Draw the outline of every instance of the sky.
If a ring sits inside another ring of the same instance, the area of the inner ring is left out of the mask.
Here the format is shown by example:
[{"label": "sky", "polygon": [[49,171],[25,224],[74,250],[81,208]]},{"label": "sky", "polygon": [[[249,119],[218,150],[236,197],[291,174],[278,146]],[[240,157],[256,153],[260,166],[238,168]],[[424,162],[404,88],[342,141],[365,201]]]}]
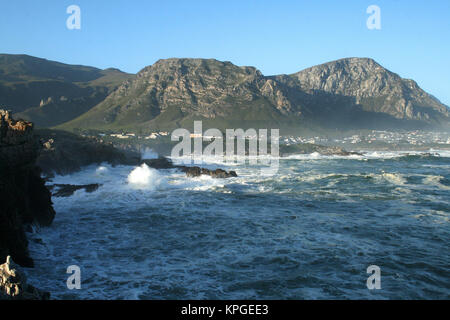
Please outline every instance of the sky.
[{"label": "sky", "polygon": [[[114,67],[133,74],[160,59],[173,57],[196,58],[212,58],[240,65],[254,66],[266,75],[294,73],[311,66],[346,57],[371,57],[383,66],[405,78],[414,79],[425,90],[434,95],[444,103],[450,106],[450,0],[369,0],[293,0],[289,1],[243,0],[209,1],[97,0],[19,0],[9,1],[3,0],[0,4],[0,53],[25,54],[71,64],[80,64],[103,68]],[[81,22],[80,29],[67,29],[66,21],[71,15],[66,12],[69,5],[77,5],[80,9]],[[381,29],[369,29],[366,23],[370,15],[366,11],[371,4],[380,7]]]}]

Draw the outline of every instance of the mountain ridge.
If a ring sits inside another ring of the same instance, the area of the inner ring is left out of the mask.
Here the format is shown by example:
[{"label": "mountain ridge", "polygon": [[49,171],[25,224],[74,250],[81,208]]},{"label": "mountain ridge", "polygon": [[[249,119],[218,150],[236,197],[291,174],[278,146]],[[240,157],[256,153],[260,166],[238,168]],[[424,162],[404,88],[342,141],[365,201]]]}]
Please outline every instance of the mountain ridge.
[{"label": "mountain ridge", "polygon": [[17,117],[32,121],[38,126],[45,127],[57,125],[75,118],[100,102],[119,84],[124,80],[132,76],[114,68],[110,68],[103,70],[93,67],[78,65],[71,65],[27,55],[0,54],[0,106],[6,106],[15,113]]},{"label": "mountain ridge", "polygon": [[164,128],[164,123],[171,122],[177,125],[185,125],[193,119],[205,120],[212,125],[232,122],[241,124],[239,120],[248,121],[249,126],[258,122],[282,125],[289,122],[289,126],[309,124],[328,127],[346,127],[361,123],[366,126],[376,122],[385,123],[389,126],[407,125],[414,126],[434,126],[440,124],[444,118],[447,122],[450,115],[447,107],[421,89],[413,80],[403,79],[398,75],[384,68],[371,58],[352,58],[341,59],[308,68],[289,75],[264,76],[256,67],[237,66],[229,62],[224,62],[213,59],[172,58],[159,60],[153,64],[142,69],[135,77],[124,82],[102,102],[80,117],[61,126],[68,128],[109,129],[139,127]]},{"label": "mountain ridge", "polygon": [[[8,86],[20,86],[22,81],[35,85],[41,79],[36,79],[36,74],[44,78],[43,84],[51,84],[52,95],[47,96],[47,89],[30,91],[44,97],[37,106],[34,96],[34,106],[23,105],[18,115],[28,120],[37,121],[38,126],[56,127],[67,130],[119,130],[140,131],[165,130],[180,127],[190,128],[194,120],[204,120],[206,127],[237,127],[323,128],[332,130],[366,128],[431,128],[448,127],[450,116],[449,108],[437,99],[420,88],[414,80],[402,78],[397,74],[383,67],[371,58],[350,57],[324,63],[290,74],[266,76],[254,66],[238,66],[228,61],[197,58],[177,58],[161,59],[141,69],[136,75],[126,74],[117,69],[111,68],[103,70],[91,67],[65,64],[29,56],[0,55],[0,94]],[[66,97],[64,93],[68,85],[71,96]],[[5,97],[0,95],[0,105],[4,105]],[[5,58],[14,61],[5,67]],[[25,72],[21,79],[21,70]]]},{"label": "mountain ridge", "polygon": [[[322,91],[339,95],[356,97],[356,104],[367,98],[385,97],[386,103],[382,106],[376,106],[383,111],[397,118],[405,117],[412,120],[422,120],[422,118],[427,116],[422,113],[422,107],[429,106],[436,110],[449,116],[448,107],[443,104],[438,100],[421,89],[414,80],[401,78],[399,75],[383,67],[374,60],[370,58],[356,58],[355,57],[337,60],[308,68],[299,72],[290,75],[299,80],[300,88],[307,91]],[[364,110],[369,111],[377,111],[366,105]],[[355,79],[351,77],[355,76],[359,77]],[[350,71],[353,68],[354,72]],[[395,101],[397,97],[399,100]]]}]

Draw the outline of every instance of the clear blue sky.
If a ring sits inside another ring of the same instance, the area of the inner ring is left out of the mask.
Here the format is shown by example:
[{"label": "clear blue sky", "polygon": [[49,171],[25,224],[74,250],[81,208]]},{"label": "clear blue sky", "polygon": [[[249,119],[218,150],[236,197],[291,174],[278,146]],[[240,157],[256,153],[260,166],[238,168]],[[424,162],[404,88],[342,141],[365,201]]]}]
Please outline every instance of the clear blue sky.
[{"label": "clear blue sky", "polygon": [[[178,57],[213,58],[230,61],[238,65],[253,65],[267,75],[295,72],[310,66],[349,56],[371,57],[387,68],[405,77],[415,79],[422,88],[438,97],[443,102],[450,106],[450,0],[444,0],[347,0],[343,1],[323,0],[268,1],[262,0],[190,1],[82,0],[13,0],[0,3],[0,53],[22,53],[72,64],[83,64],[102,68],[115,67],[134,73],[161,58]],[[67,13],[66,8],[73,3],[81,8],[81,30],[70,30],[66,28]],[[381,8],[381,30],[367,30],[367,7],[374,4]]]}]

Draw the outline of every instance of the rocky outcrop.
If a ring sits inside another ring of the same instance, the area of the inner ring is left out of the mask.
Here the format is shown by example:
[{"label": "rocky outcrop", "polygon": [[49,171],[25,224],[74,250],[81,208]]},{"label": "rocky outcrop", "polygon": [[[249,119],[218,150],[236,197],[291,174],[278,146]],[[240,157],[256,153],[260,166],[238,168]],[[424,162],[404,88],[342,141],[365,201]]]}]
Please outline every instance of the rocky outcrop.
[{"label": "rocky outcrop", "polygon": [[171,160],[165,157],[158,157],[160,158],[152,159],[143,159],[142,162],[143,162],[148,166],[155,169],[171,169],[176,167],[172,162]]},{"label": "rocky outcrop", "polygon": [[96,137],[85,137],[75,134],[58,130],[41,129],[36,131],[36,137],[39,138],[44,147],[41,152],[36,162],[46,176],[50,177],[56,174],[63,175],[72,173],[78,171],[83,167],[93,164],[99,164],[106,162],[115,165],[121,164],[128,165],[137,165],[140,160],[140,153],[129,151],[125,152],[114,147],[111,143],[107,143]]},{"label": "rocky outcrop", "polygon": [[15,264],[12,259],[11,256],[7,256],[5,263],[0,265],[0,300],[48,300],[50,297],[50,293],[42,291],[27,283],[27,280],[25,275],[18,265]]},{"label": "rocky outcrop", "polygon": [[235,171],[230,171],[228,172],[222,169],[210,170],[211,169],[201,168],[196,166],[194,167],[182,167],[181,170],[186,173],[187,177],[197,177],[203,175],[208,175],[214,178],[226,178],[237,177],[237,175]]},{"label": "rocky outcrop", "polygon": [[237,177],[236,171],[228,171],[221,169],[212,170],[196,166],[192,167],[179,165],[174,165],[171,160],[164,157],[161,157],[157,159],[144,159],[143,162],[150,167],[156,169],[176,169],[180,170],[185,173],[189,177],[197,177],[203,175],[208,175],[214,178],[226,178]]},{"label": "rocky outcrop", "polygon": [[76,185],[67,184],[54,184],[56,185],[51,185],[47,187],[53,192],[52,195],[54,197],[68,197],[72,195],[78,190],[85,190],[85,192],[90,193],[91,193],[97,190],[101,185],[99,184]]},{"label": "rocky outcrop", "polygon": [[28,253],[26,236],[24,229],[26,225],[35,224],[46,226],[51,224],[55,215],[51,200],[51,195],[40,175],[41,171],[35,164],[40,149],[40,145],[33,135],[33,124],[25,121],[15,121],[7,111],[0,110],[0,202],[1,206],[0,215],[0,263],[4,263],[8,254],[21,266],[32,267],[33,262]]}]

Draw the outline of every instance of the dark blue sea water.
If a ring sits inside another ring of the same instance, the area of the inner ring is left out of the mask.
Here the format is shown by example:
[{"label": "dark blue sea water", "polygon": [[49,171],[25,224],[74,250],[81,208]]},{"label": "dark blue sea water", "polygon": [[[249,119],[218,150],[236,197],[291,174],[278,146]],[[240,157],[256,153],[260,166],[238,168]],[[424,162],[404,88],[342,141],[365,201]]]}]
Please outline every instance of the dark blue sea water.
[{"label": "dark blue sea water", "polygon": [[[450,299],[450,155],[442,151],[439,156],[380,152],[362,156],[342,157],[300,156],[281,159],[279,172],[273,176],[262,176],[258,166],[241,165],[225,168],[236,170],[239,177],[230,179],[188,178],[182,173],[171,170],[156,171],[145,167],[91,167],[70,176],[56,177],[52,183],[102,183],[101,187],[93,193],[78,191],[70,198],[54,198],[57,215],[51,228],[42,228],[31,235],[30,247],[37,266],[28,272],[30,282],[52,293],[53,298],[64,299],[380,299]],[[81,290],[69,290],[66,285],[68,265],[78,265],[81,269]],[[381,290],[369,290],[366,285],[367,269],[372,264],[381,268]]]}]

